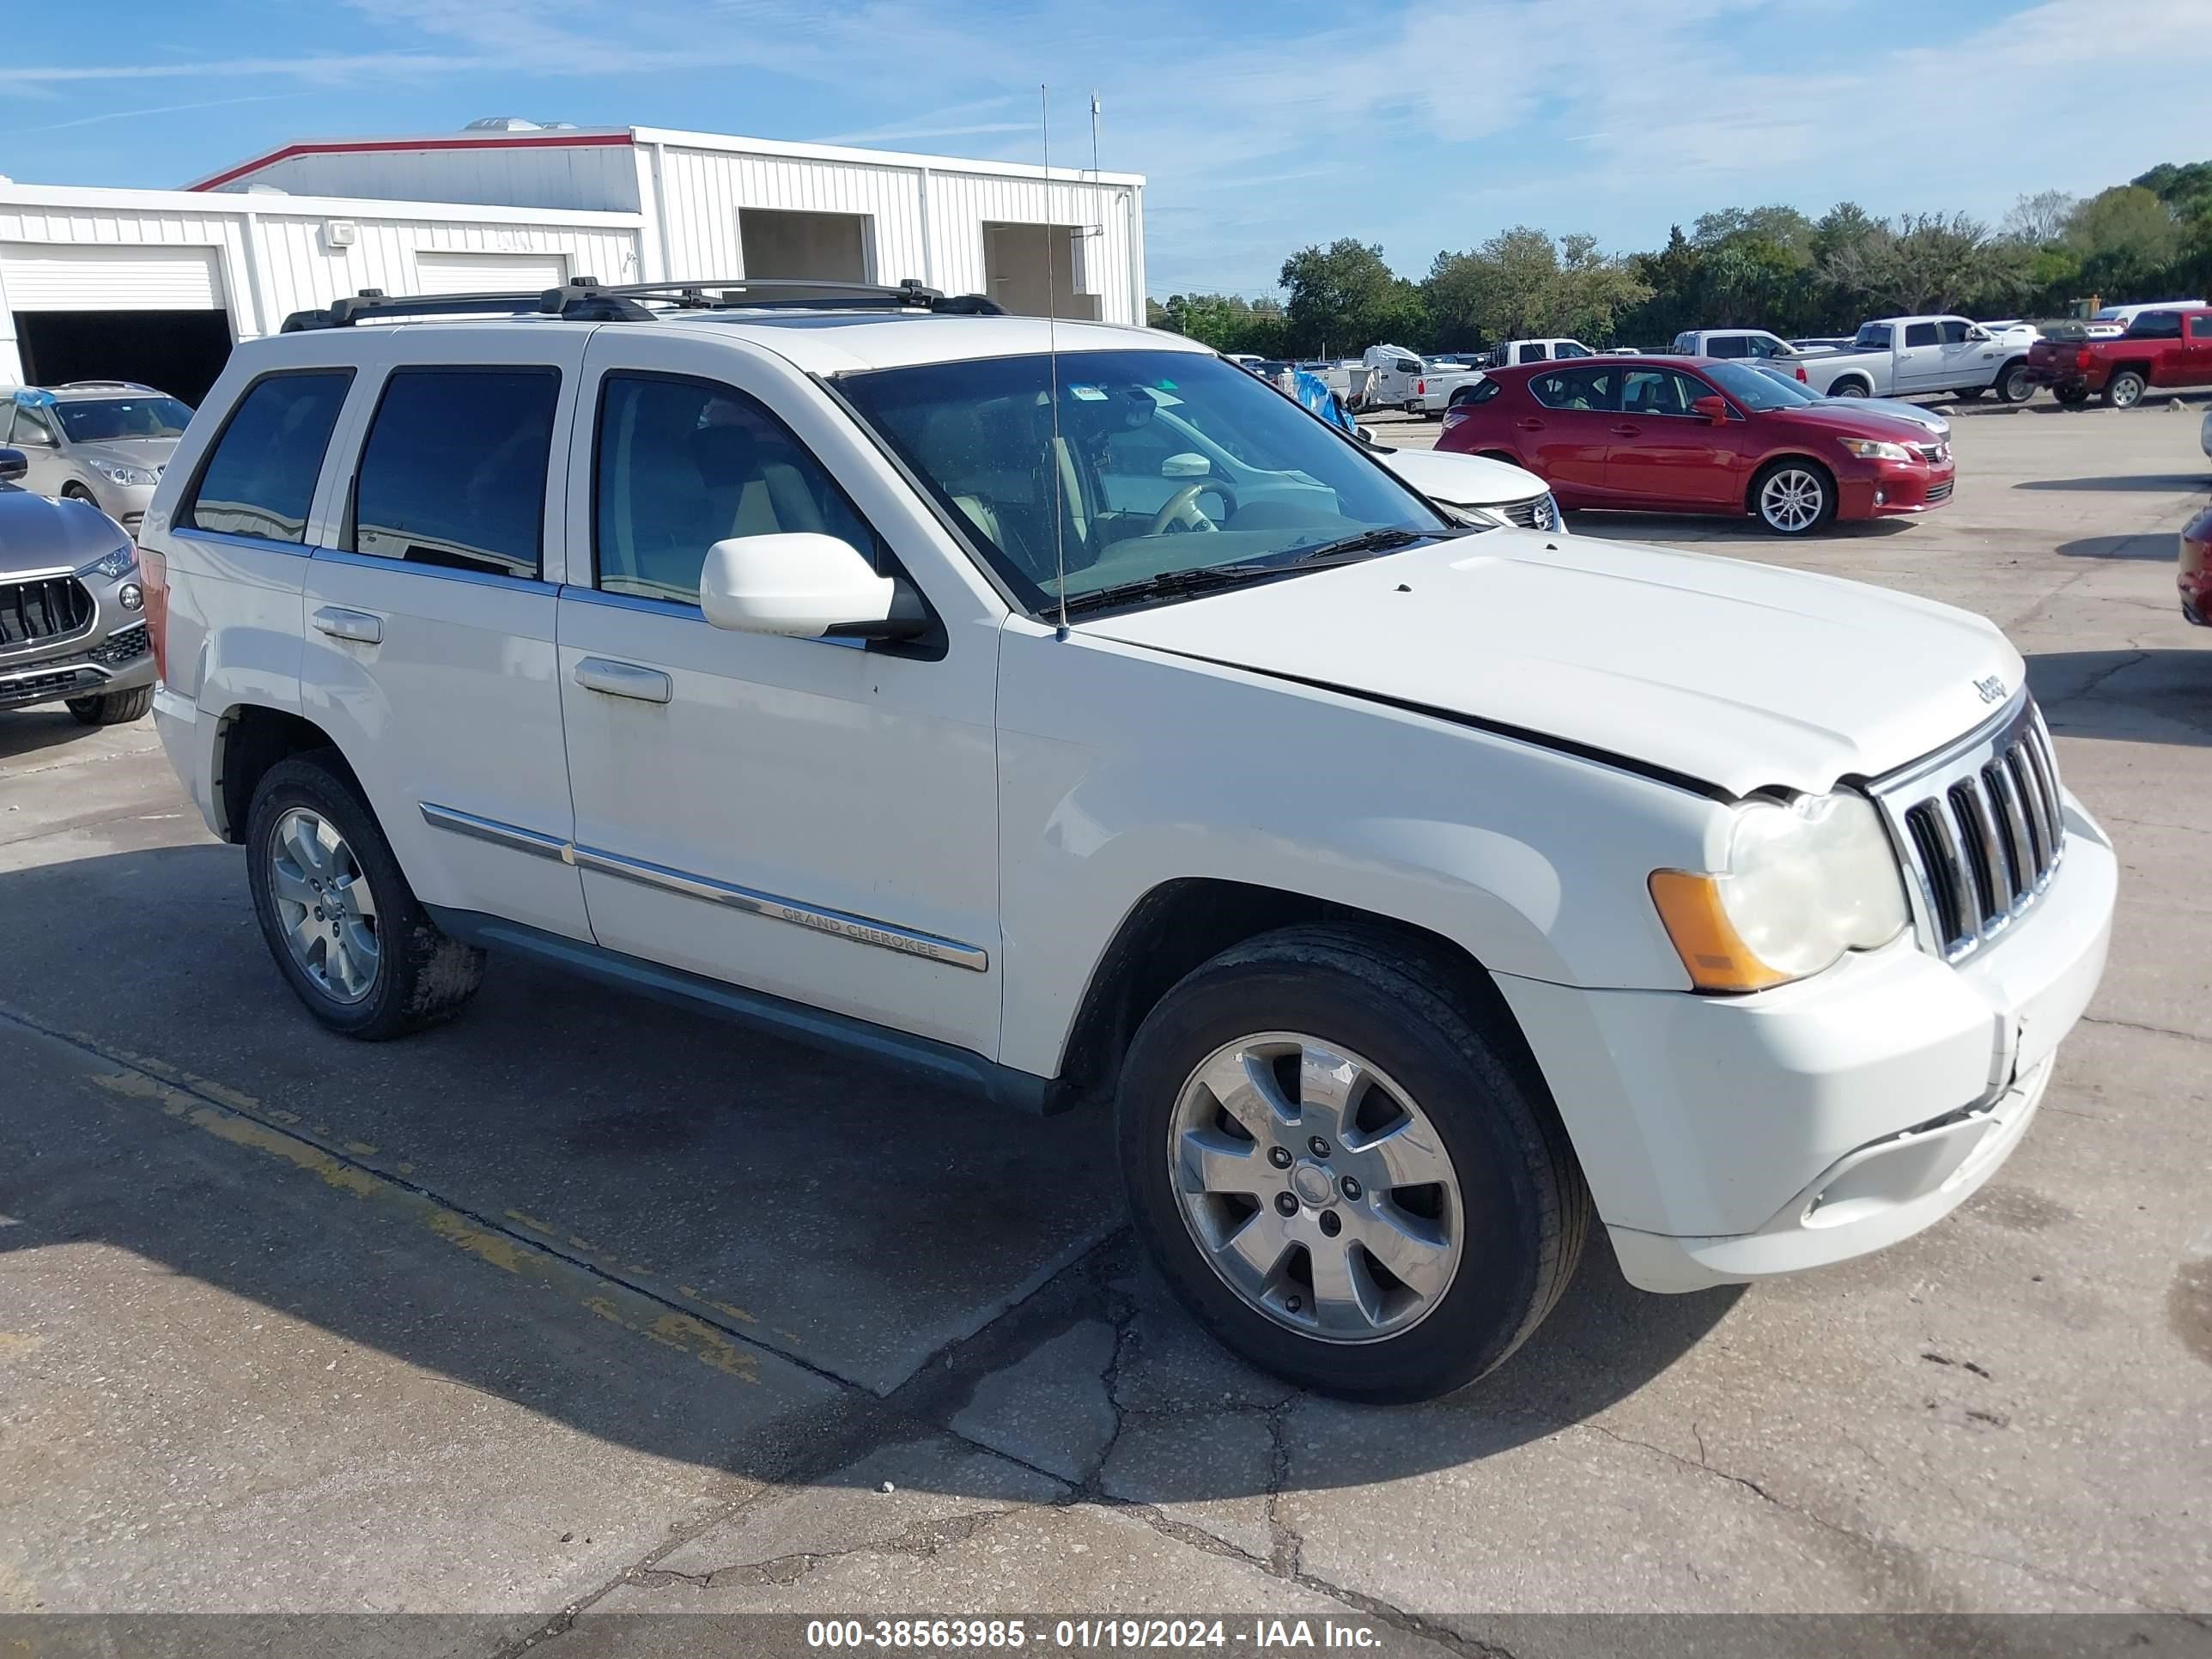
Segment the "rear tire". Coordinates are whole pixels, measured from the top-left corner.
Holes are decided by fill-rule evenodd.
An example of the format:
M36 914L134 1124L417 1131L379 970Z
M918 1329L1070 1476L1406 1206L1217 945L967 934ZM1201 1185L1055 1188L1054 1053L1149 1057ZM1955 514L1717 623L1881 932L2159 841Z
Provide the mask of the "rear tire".
M1564 1130L1538 1083L1523 1084L1480 1010L1434 961L1386 936L1352 927L1285 929L1231 949L1190 973L1146 1016L1121 1068L1117 1107L1121 1159L1136 1225L1172 1291L1207 1330L1246 1360L1307 1389L1350 1400L1395 1403L1431 1399L1468 1385L1500 1364L1546 1317L1572 1275L1589 1229L1589 1199Z
M2086 386L2079 385L2069 385L2053 387L2053 395L2057 402L2063 407L2076 408L2085 405L2089 400L2091 395Z
M370 808L333 762L335 750L287 757L270 769L255 790L247 824L248 881L256 916L279 970L312 1015L331 1030L368 1041L396 1037L451 1018L476 991L483 980L484 954L442 933L415 898Z
M1838 507L1838 491L1833 476L1814 461L1786 458L1766 465L1754 478L1749 495L1749 509L1768 532L1789 538L1807 535L1823 528L1833 520Z
M2033 396L2036 388L2025 360L2016 360L2002 369L1996 383L1999 397L2007 404L2016 404L2027 402Z
M1832 385L1826 395L1832 398L1863 398L1870 396L1870 390L1866 383L1855 380L1846 380Z
M1954 400L1961 402L1971 402L1979 399L1985 388L1976 386L1956 389L1951 395Z
M2116 373L2107 383L2102 396L2107 406L2117 409L2132 408L2141 402L2147 390L2147 383L2142 374L2128 368Z
M87 726L103 726L129 723L143 718L152 708L154 688L149 685L123 691L68 699L65 705L75 718Z

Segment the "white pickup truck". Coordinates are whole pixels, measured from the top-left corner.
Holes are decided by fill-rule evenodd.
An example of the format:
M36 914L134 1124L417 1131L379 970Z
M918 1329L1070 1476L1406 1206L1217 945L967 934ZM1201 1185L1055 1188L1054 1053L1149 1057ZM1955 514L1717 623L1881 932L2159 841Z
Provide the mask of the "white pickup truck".
M1814 393L1831 397L1936 395L1976 396L1994 387L2006 402L2024 402L2035 390L2027 375L2027 345L2012 337L2001 337L1968 319L1953 314L1886 318L1863 324L1850 347L1834 352L1806 352L1792 361Z

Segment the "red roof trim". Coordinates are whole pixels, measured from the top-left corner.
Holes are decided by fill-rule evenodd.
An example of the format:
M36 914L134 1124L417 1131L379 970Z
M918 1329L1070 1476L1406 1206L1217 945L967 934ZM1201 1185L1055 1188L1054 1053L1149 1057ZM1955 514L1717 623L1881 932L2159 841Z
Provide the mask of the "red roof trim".
M626 133L551 133L502 135L483 137L454 137L293 143L251 160L186 187L193 191L211 191L289 159L313 155L410 152L486 148L555 148L632 146L632 135Z

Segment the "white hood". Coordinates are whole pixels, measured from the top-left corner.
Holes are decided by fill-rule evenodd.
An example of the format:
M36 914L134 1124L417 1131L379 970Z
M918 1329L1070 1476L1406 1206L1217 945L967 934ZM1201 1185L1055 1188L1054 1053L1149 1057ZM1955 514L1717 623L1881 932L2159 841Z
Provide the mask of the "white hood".
M1498 529L1364 562L1079 623L1077 631L1472 717L1666 769L1740 796L1767 786L1824 792L1843 775L1876 775L1939 748L1985 720L2025 683L2022 659L1993 623L1948 605L1839 579L1649 546Z
M1482 507L1522 501L1547 492L1548 486L1537 476L1516 465L1481 457L1443 452L1378 447L1372 452L1376 459L1411 487L1431 500L1464 507Z

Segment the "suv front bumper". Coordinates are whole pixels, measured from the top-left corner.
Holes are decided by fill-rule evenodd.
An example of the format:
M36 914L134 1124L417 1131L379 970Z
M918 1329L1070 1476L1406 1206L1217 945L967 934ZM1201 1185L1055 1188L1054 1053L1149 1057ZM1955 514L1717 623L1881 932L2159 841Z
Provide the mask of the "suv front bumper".
M1551 1085L1627 1279L1647 1291L1684 1291L1842 1261L1892 1244L1934 1224L1985 1183L2024 1135L2051 1079L2057 1047L2084 1010L2103 973L2117 890L2117 859L2098 825L2068 795L2066 858L2038 904L2000 939L1954 968L1904 939L1805 981L1751 996L1719 999L1679 993L1583 990L1498 976Z
M119 626L103 636L75 642L72 648L25 661L0 658L0 708L11 708L129 690L154 683L156 668L143 621L134 621Z

